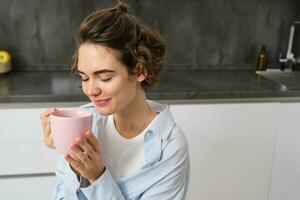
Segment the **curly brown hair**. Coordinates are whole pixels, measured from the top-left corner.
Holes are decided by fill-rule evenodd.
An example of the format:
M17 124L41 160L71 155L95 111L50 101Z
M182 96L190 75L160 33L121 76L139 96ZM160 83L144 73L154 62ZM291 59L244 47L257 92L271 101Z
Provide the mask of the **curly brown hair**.
M81 44L88 42L103 45L121 52L121 57L119 59L127 68L128 73L131 75L140 74L144 74L146 78L141 84L144 89L149 88L160 80L162 73L162 69L164 61L165 51L165 45L161 35L145 25L138 19L134 16L128 13L128 6L119 0L118 3L113 7L96 11L88 15L79 26L76 39L77 43L77 49L74 57L74 61L71 69L73 73L77 73L78 55L78 49ZM136 69L137 63L141 63L142 69Z

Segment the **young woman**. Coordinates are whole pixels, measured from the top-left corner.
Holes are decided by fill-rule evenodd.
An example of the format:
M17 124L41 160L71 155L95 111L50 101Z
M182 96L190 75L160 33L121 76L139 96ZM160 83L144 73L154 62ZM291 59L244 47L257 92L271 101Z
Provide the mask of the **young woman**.
M189 158L187 141L182 131L175 122L167 106L146 99L145 90L157 82L161 76L165 50L165 46L160 35L144 25L133 16L128 13L126 5L120 2L114 7L98 11L89 15L80 25L78 31L78 49L74 59L73 72L78 73L82 79L82 89L92 103L81 106L93 112L93 128L71 146L71 150L57 165L56 173L58 180L54 193L53 199L63 199L120 200L124 199L145 200L168 200L185 199L189 182ZM45 143L49 148L54 148L48 117L56 108L52 108L42 113L41 118L44 130Z

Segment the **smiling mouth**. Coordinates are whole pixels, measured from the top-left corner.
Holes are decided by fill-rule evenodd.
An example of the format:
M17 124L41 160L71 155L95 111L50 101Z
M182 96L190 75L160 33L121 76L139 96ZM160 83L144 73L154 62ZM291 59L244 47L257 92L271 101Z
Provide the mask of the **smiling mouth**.
M109 98L110 99L100 100L94 100L93 103L98 106L102 107L108 105L110 103L111 99Z

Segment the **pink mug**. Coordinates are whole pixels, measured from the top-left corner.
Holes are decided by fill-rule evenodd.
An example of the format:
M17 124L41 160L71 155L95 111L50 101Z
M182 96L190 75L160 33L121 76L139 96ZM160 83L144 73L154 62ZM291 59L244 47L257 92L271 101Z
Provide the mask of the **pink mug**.
M51 130L55 148L59 152L65 154L69 152L71 146L75 141L79 137L92 128L92 114L90 111L82 109L72 109L68 110L60 110L53 112L50 116Z

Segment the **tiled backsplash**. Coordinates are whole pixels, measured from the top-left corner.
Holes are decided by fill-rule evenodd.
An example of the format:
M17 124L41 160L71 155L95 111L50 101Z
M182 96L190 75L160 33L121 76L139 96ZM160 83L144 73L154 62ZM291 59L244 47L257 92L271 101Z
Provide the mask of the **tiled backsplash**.
M278 54L286 48L289 29L288 24L293 20L300 19L300 0L294 0L220 0L216 1L206 0L129 0L124 2L129 4L134 12L147 23L161 32L164 36L168 48L166 66L170 68L230 68L255 69L256 56L262 45L266 43L270 62L272 67L276 67ZM112 5L117 1L109 0L74 0L70 1L54 0L1 0L0 7L0 49L6 49L12 53L14 69L31 69L35 70L54 69L58 70L67 69L71 62L72 55L74 51L74 33L77 26L86 14L94 10Z

